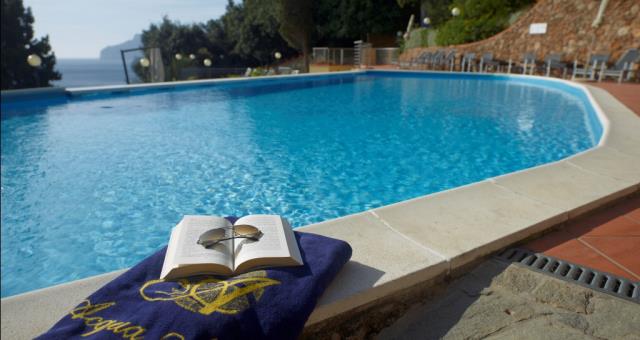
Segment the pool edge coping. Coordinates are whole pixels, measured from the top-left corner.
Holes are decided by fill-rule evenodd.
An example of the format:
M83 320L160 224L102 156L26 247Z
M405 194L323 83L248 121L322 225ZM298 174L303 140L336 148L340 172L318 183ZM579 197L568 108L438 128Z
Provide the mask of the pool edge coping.
M417 254L432 262L422 266L417 263L404 273L398 273L371 283L371 287L361 287L345 297L330 300L340 282L340 276L333 283L306 324L311 325L414 285L449 273L488 253L507 246L570 218L572 212L586 213L614 200L637 192L640 188L640 180L621 180L617 176L570 165L571 160L592 155L599 150L606 155L614 151L633 161L640 163L640 156L632 152L623 144L609 143L611 137L628 138L640 145L640 137L631 136L628 131L613 125L632 123L640 127L640 118L606 91L582 84L559 79L524 75L508 75L513 77L524 78L535 77L550 81L562 82L585 92L603 127L601 139L596 146L561 160L498 176L462 186L323 222L298 228L297 230L321 233L332 225L354 223L358 225L373 223L383 231L402 239L412 240L411 233L402 231L403 226L396 226L380 217L376 211L398 209L424 202L428 203L471 190L481 186L502 192L505 188L499 184L500 181L533 173L542 169L553 169L570 166L572 171L588 177L606 178L617 185L608 192L603 191L597 199L572 208L554 206L548 202L541 202L540 197L530 197L525 193L513 191L508 196L520 198L525 202L550 207L549 211L539 220L524 226L521 220L501 238L480 244L472 250L457 257L447 256L418 240L412 245L425 253ZM2 303L2 333L16 331L10 326L20 327L20 315L42 320L41 328L32 330L31 334L36 335L44 331L87 295L86 291L98 289L107 279L115 277L125 270L117 271L3 298ZM351 261L375 265L375 259L380 254L361 254L354 246L354 257ZM353 240L347 229L333 228L328 236L340 238L340 229L350 243L363 241ZM340 73L381 72L395 72L428 73L433 71L376 70L341 71ZM42 310L39 306L43 299L49 299L58 310L57 314L51 309ZM603 106L615 107L618 112L605 112ZM298 77L307 75L285 75L269 77L274 78ZM205 82L210 83L234 81L236 78ZM337 72L328 72L317 75L333 74ZM113 91L111 86L103 91ZM611 155L614 159L620 155ZM407 266L405 262L398 266ZM339 275L345 275L344 269ZM22 313L10 313L17 310ZM75 289L84 286L83 290Z

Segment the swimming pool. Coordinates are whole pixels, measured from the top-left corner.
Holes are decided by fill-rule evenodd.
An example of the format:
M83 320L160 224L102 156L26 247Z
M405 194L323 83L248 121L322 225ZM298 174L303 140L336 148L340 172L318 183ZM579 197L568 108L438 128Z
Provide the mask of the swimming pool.
M373 208L565 158L597 144L603 131L583 91L563 83L532 78L435 73L385 72L359 72L336 75L241 81L159 90L139 90L126 93L99 93L28 102L2 103L2 297L130 266L166 244L170 228L185 214L243 215L253 213L276 213L287 217L295 227Z

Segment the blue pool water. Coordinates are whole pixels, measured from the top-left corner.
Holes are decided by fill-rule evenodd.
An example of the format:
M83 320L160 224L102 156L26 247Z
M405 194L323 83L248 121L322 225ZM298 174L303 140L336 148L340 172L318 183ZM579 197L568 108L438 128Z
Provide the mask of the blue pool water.
M2 297L130 266L162 247L168 241L169 231L185 214L241 215L256 213L282 214L297 227L435 192L560 159L597 145L602 131L584 94L568 85L543 81L526 81L515 78L373 72L364 74L233 83L226 85L191 87L172 90L81 96L68 99L9 103L2 105L1 144Z

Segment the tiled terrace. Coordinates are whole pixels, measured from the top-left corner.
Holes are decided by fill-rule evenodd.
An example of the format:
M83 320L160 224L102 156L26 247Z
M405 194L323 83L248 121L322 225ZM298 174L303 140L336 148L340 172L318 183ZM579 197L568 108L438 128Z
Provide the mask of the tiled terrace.
M569 222L565 227L527 244L526 247L534 251L544 253L571 262L620 276L635 281L640 281L640 222L640 195L626 200L614 206Z
M537 252L541 252L571 262L624 277L631 280L640 281L640 215L640 196L636 196L609 207L570 222L563 228L529 243L525 247ZM594 83L589 83L608 91L633 111L640 116L640 84Z

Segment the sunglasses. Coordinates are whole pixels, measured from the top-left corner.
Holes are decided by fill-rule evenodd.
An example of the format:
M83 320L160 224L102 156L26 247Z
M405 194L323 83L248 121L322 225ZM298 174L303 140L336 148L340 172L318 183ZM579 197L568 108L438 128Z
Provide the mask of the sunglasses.
M254 226L245 224L226 228L218 228L207 231L200 235L197 243L201 245L206 248L209 248L222 241L238 238L246 238L257 241L262 236L262 232ZM232 229L232 235L228 237L226 230Z

